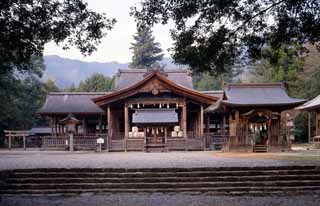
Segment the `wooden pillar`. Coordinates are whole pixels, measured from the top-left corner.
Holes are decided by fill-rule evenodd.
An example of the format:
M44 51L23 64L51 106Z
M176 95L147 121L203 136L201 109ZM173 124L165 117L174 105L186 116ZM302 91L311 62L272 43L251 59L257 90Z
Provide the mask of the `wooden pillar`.
M311 137L311 113L309 110L308 115L308 141L310 144L312 140Z
M124 127L125 131L124 138L125 151L127 151L127 141L129 134L129 123L128 125L129 121L128 109L128 105L126 103L124 106L124 125L125 123Z
M200 108L200 131L199 135L200 133L200 138L204 137L203 136L203 134L204 126L203 128L204 120L204 115L203 117L204 113L203 105L201 105Z
M125 139L127 139L129 135L129 117L128 106L129 105L125 104L124 109L124 122L125 126L124 124L125 134Z
M182 108L182 128L184 135L185 138L187 138L187 108L186 101L184 101Z
M239 112L237 109L235 116L235 123L236 121L235 126L235 134L236 138L235 141L236 143L234 144L238 145L239 143L239 128L238 130L240 122L239 116Z
M108 106L107 109L107 116L108 136L107 147L108 151L110 149L110 145L112 140L112 126L113 128L112 121L112 115L110 106Z
M226 127L226 117L223 113L222 123L222 127L221 128L222 134L221 132L222 136L225 136L226 132L225 125Z

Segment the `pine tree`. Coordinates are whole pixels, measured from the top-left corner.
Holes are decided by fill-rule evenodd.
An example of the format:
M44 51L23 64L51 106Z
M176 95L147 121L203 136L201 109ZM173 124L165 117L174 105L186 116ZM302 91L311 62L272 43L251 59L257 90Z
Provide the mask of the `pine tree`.
M146 27L147 28L138 29L137 33L133 36L134 40L134 43L132 43L130 49L133 50L133 54L132 61L129 66L131 68L140 68L140 69L154 66L157 62L162 60L163 56L163 54L161 54L162 50L159 43L155 42L155 39L150 28Z

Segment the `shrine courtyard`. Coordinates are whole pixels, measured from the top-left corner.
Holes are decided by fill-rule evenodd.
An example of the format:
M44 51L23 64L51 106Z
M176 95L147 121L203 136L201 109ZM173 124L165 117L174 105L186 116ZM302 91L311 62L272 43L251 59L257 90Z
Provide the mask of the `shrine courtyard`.
M135 152L106 152L78 151L74 152L64 151L58 151L20 150L0 150L0 170L13 169L38 168L188 168L211 167L233 167L276 166L320 164L320 150L308 150L304 148L294 148L294 150L289 152L265 153L229 152L198 151L192 152L157 152L153 153Z

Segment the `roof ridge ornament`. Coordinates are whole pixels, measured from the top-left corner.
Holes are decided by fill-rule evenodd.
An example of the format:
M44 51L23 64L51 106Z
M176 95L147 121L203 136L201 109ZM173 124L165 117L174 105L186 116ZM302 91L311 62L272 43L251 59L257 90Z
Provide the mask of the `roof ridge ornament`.
M158 72L162 75L166 77L169 75L165 72L164 68L153 68L149 67L146 69L146 73L142 76L145 77L155 72Z

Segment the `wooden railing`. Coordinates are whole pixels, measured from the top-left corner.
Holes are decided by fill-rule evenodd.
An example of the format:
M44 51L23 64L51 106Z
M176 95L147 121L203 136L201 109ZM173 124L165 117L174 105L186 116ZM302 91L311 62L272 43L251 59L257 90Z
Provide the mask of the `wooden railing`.
M96 142L97 138L101 137L105 139L105 144L103 144L103 149L107 149L109 151L144 151L148 143L145 137L141 138L132 138L124 139L124 133L114 133L114 137L113 135L112 138L108 138L106 134L80 135L74 135L74 146L76 150L88 149L93 150L97 148L97 144ZM174 150L190 150L219 149L223 149L227 145L229 140L228 135L220 135L212 133L206 133L200 137L195 134L197 133L189 132L187 138L181 137L175 137L161 138L161 144L164 144L167 151ZM42 147L46 149L68 149L68 143L70 137L66 136L58 137L42 137Z
M69 137L67 136L54 137L52 136L43 136L42 139L42 148L45 149L56 149L63 150L67 149L68 145L68 141Z

